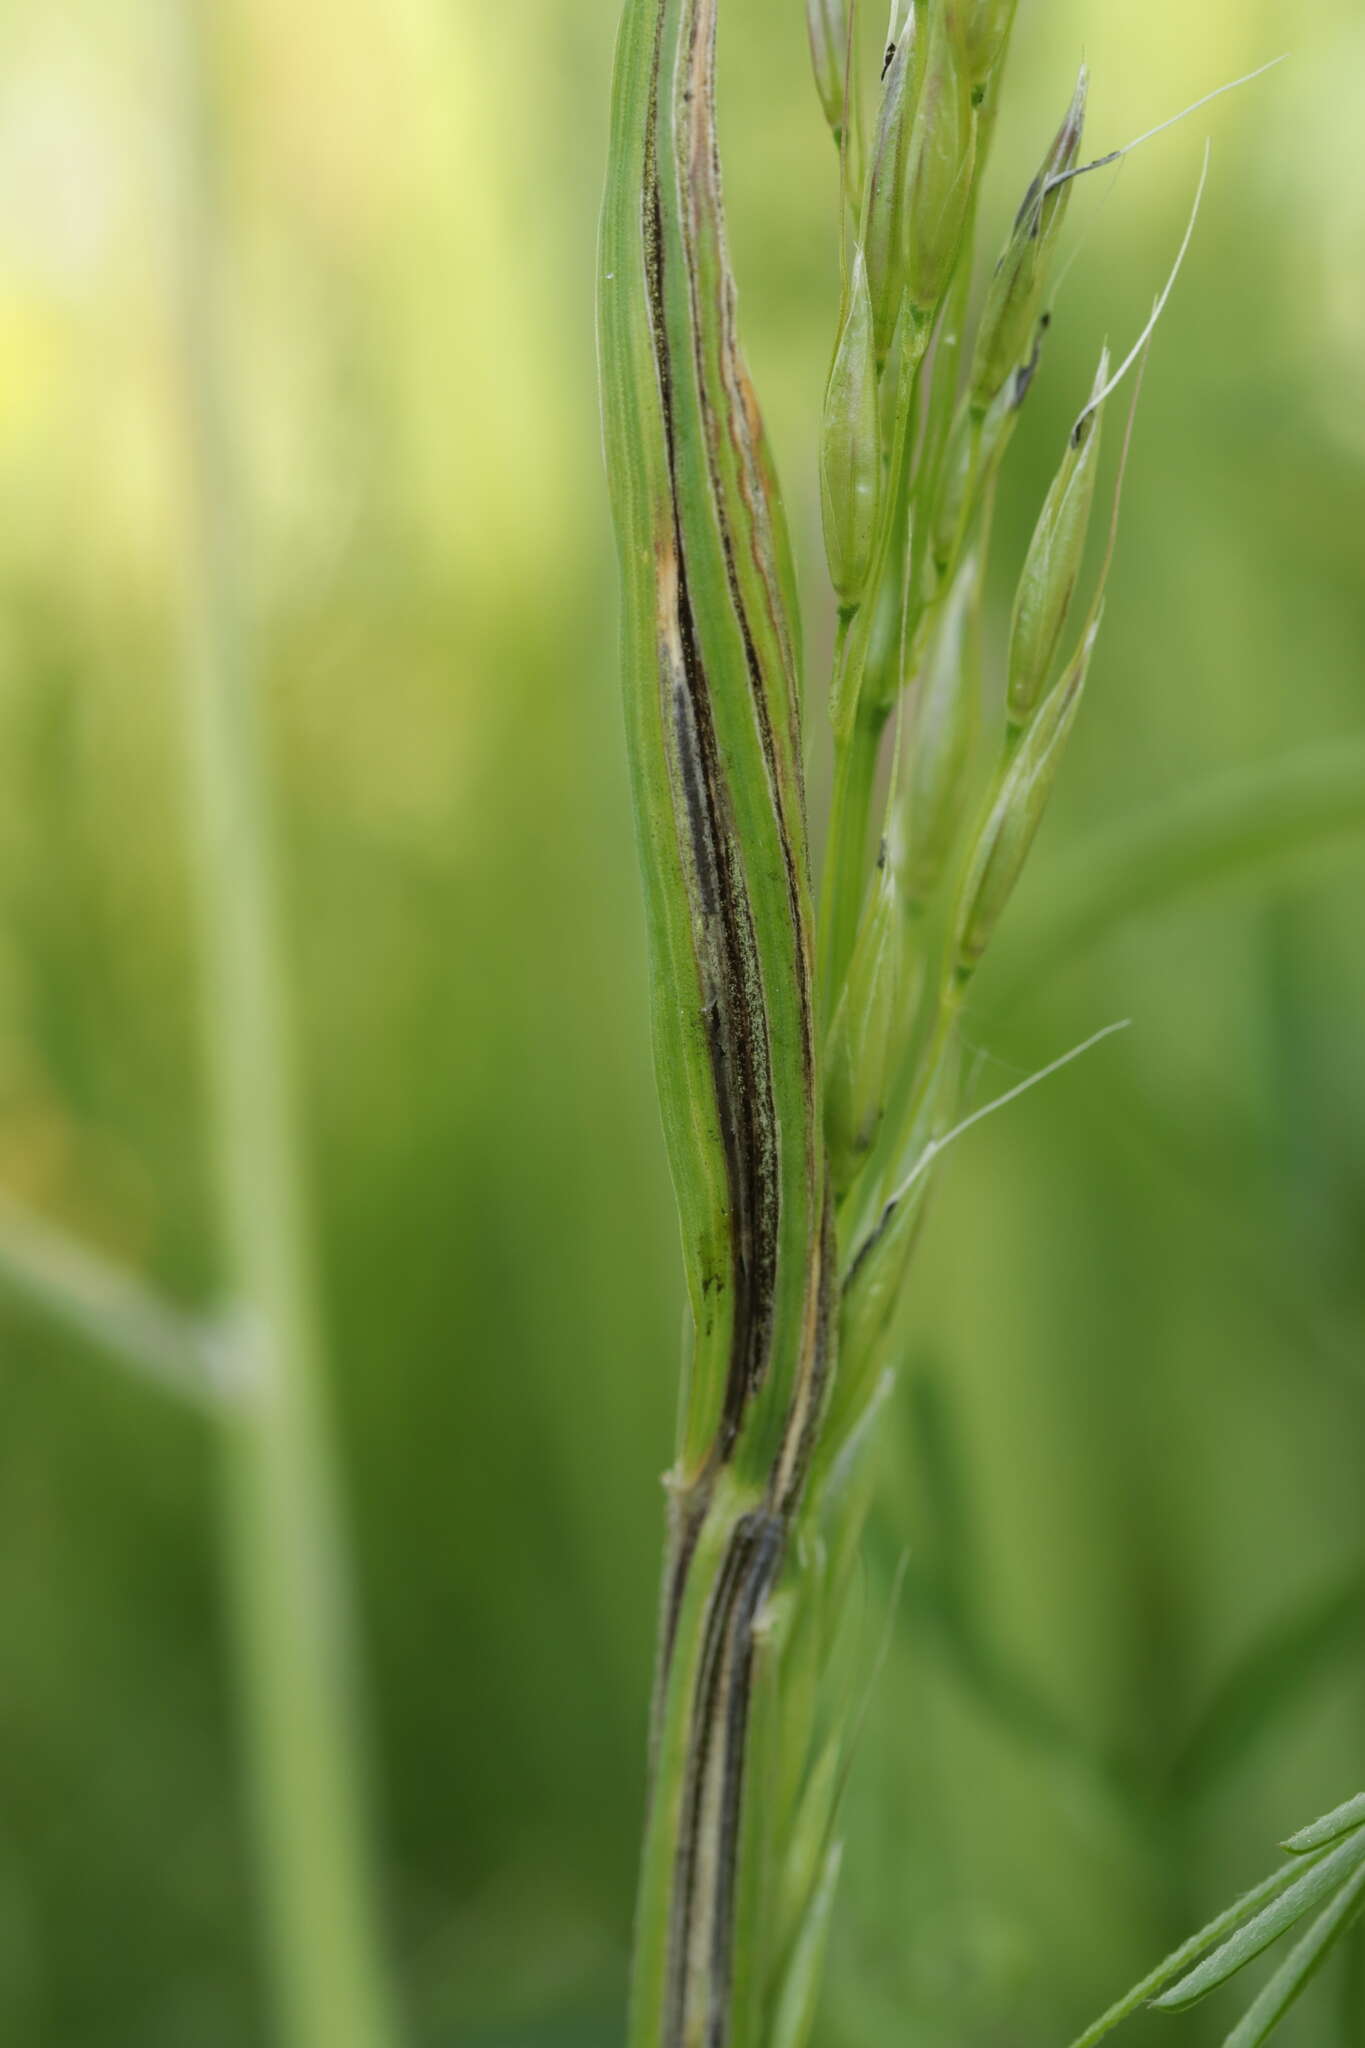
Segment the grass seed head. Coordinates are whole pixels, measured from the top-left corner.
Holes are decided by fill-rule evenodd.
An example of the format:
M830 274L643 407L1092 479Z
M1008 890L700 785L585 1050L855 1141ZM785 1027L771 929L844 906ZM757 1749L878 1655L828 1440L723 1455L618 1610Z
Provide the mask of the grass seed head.
M892 1184L883 1184L879 1198L886 1204L872 1217L872 1228L855 1257L846 1286L841 1318L842 1345L830 1414L830 1434L836 1444L858 1426L859 1419L876 1397L876 1389L888 1361L887 1344L892 1332L904 1281L926 1214L932 1177L921 1173L893 1195L893 1186L910 1162L918 1160L946 1132L956 1104L959 1079L957 1055L950 1050L920 1102L893 1167Z
M956 965L959 978L966 979L980 962L1016 885L1051 796L1066 743L1079 710L1100 621L1094 618L1063 678L1022 735L973 851L964 885L956 935Z
M845 987L832 1024L826 1062L825 1123L835 1187L846 1188L875 1139L883 1113L892 1061L900 1050L907 1026L907 963L904 907L893 861L885 848L855 943Z
M840 605L851 606L860 599L870 571L876 528L881 471L878 393L872 313L864 252L855 251L845 314L826 391L821 443L820 476L823 529L831 577Z
M979 574L976 557L969 557L961 567L946 603L919 686L911 731L907 834L906 889L911 902L925 902L936 890L958 833L976 726L977 682L973 652L973 622Z
M1091 520L1100 448L1103 405L1091 402L1068 437L1066 450L1035 527L1015 599L1009 655L1007 704L1010 723L1019 728L1027 722L1046 690L1080 573ZM1103 353L1092 392L1102 394L1110 371L1108 350Z
M1010 237L991 281L980 325L970 385L973 410L984 415L1012 373L1029 355L1046 288L1051 255L1069 203L1073 180L1054 186L1053 181L1076 165L1082 139L1088 93L1088 70L1083 64L1069 108L1019 210Z
M942 479L933 512L932 545L934 571L941 578L958 559L979 500L985 478L992 473L1013 425L1019 402L1014 380L1008 380L984 417L978 417L964 399L959 405L947 438Z
M922 80L906 158L905 235L906 282L913 310L922 320L930 317L947 286L960 250L971 198L975 156L976 118L962 34L947 0L934 0L927 27Z
M849 46L849 24L847 0L807 0L807 23L812 65L817 90L826 119L837 143L841 140L845 123L847 98L847 65Z
M899 38L883 83L868 176L863 231L878 363L885 361L900 313L905 286L905 242L904 207L908 148L915 114L919 75L917 11L912 8Z
M965 56L974 88L982 86L998 64L1003 54L1012 26L1017 0L962 0L961 11Z

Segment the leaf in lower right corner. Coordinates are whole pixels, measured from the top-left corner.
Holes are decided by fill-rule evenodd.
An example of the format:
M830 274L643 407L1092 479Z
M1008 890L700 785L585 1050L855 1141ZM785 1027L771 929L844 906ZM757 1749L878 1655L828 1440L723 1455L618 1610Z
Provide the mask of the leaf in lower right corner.
M1365 1902L1365 1867L1361 1868L1315 1921L1263 1989L1244 2017L1228 2036L1223 2048L1261 2048L1332 1952L1337 1943L1357 1919Z
M1162 2010L1181 2010L1191 2006L1222 1985L1334 1893L1352 1888L1365 1874L1365 1834L1356 1834L1310 1867L1290 1888L1250 1920L1201 1963L1153 2001Z

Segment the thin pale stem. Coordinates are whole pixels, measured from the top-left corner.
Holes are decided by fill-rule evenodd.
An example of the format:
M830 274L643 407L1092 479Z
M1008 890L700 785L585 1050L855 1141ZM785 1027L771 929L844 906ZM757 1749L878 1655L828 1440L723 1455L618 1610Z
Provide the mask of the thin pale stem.
M255 1399L224 1425L222 1465L223 1555L235 1632L264 1901L273 1949L280 2038L292 2048L390 2048L397 2039L374 1902L355 1713L355 1688L281 961L258 706L242 617L242 557L220 317L221 230L211 188L205 16L187 4L174 15L183 53L186 124L183 237L184 331L191 469L188 699L192 809L198 856L198 916L218 1219L225 1265L261 1370Z
M6 1285L106 1357L181 1396L214 1410L243 1390L245 1377L226 1345L216 1342L212 1330L157 1298L132 1275L35 1216L7 1196L0 1196L0 1274Z

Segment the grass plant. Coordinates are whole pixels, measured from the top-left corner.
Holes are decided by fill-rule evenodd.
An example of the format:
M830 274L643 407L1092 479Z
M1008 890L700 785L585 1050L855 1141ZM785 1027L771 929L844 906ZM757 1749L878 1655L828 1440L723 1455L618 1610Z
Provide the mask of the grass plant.
M1151 328L1105 354L1095 336L1030 541L1002 560L998 486L1022 410L1050 376L1067 216L1088 167L1084 80L1060 79L1003 249L977 227L1015 13L1010 0L897 0L888 34L844 0L809 0L812 146L838 193L828 373L807 461L830 590L803 621L780 489L740 345L721 209L713 85L717 0L626 0L599 289L608 447L625 590L625 700L653 962L657 1072L684 1240L690 1330L672 1470L629 2048L865 2048L920 2037L995 2040L1003 2018L949 2010L924 2018L851 1973L820 2006L851 1871L883 1886L892 1942L908 1948L937 1871L918 1837L915 1898L864 1860L847 1784L883 1666L912 1713L926 1667L1168 1895L1180 1887L1184 1851L1327 1677L1350 1684L1365 1601L1358 1540L1325 1571L1310 1531L1296 1588L1276 1579L1274 1614L1229 1622L1243 1648L1178 1693L1149 1751L1059 1705L977 1570L1009 1522L984 1514L968 1470L961 1390L935 1360L910 1375L899 1320L908 1276L947 1151L1122 1026L1109 1023L1026 1081L968 1089L981 1026L1139 917L1213 884L1357 848L1365 819L1360 742L1320 745L1167 796L1046 864L1033 850L1094 672L1131 402ZM374 683L412 660L441 679L425 705L437 744L403 733L414 791L386 753L384 802L403 809L397 847L366 833L320 979L328 1000L373 947L386 1019L326 1013L333 1091L353 1107L362 1195L330 1213L333 1270L380 1357L375 1412L392 1421L385 1568L406 1594L437 1553L473 1556L450 1637L463 1651L434 1681L426 1594L403 1606L411 1629L408 1698L393 1684L404 1815L405 2004L419 2039L603 2043L614 1990L609 1846L584 1880L584 1845L624 1825L631 1773L614 1737L633 1712L630 1575L601 1567L615 1539L602 1442L585 1445L578 1380L612 1354L635 1374L658 1294L647 1259L628 1274L616 1235L636 1196L617 1163L588 1233L551 1226L539 1243L539 1288L522 1289L526 1210L582 1194L584 1147L610 1088L597 989L580 948L533 945L508 903L568 922L601 883L603 860L546 889L543 817L576 829L561 786L606 787L611 759L580 703L540 724L522 714L563 680L563 645L593 629L592 601L569 607L562 585L594 586L548 487L523 552L510 544L518 501L542 487L543 392L516 468L531 352L503 345L518 293L492 292L461 380L489 412L470 580L448 613L412 567L418 507L443 500L427 462L445 430L452 378L431 337L444 334L445 268L414 238L391 251L383 205L465 187L489 206L487 246L521 285L479 152L507 95L481 92L479 40L456 15L431 104L401 148L352 126L371 94L374 20L330 23L363 91L320 91L310 63L259 89L270 9L244 23L176 1L155 11L169 115L158 145L181 203L176 347L165 403L183 485L167 560L184 560L185 801L198 872L194 927L217 1280L196 1309L165 1301L134 1271L157 1225L131 1202L124 1268L0 1194L0 1281L76 1338L186 1406L211 1433L219 1483L211 1503L237 1682L262 1931L284 2048L391 2048L400 2037L375 1861L280 908L236 376L232 140L217 129L218 72L272 141L268 211L294 178L306 191L327 319L352 355L336 384L349 491L369 353L419 339L392 419L376 410L359 573L304 592L283 659L327 693L308 761L333 808L322 836L350 829L332 722L381 731ZM203 1912L202 1841L220 1777L177 1660L157 1661L166 1509L121 1468L43 1523L46 1453L114 1411L36 1375L15 1429L9 1529L53 1538L29 1585L17 1544L5 1744L23 1792L0 1840L0 1999L16 2038L219 2040L251 1974L219 1936L217 1895ZM81 1090L121 1023L84 924L66 914L117 867L141 784L111 749L86 766L108 830L67 831L70 759L56 746L37 802L57 821L9 844L4 1029L16 1031L12 980L37 982L28 1072L7 1072L5 1177L54 1198L98 1156L101 1133L119 1121ZM1232 2048L1264 2040L1342 1944L1357 2022L1365 1820L1354 1800L1286 1844L1288 1861L1120 1998L1076 2043L1089 2048L1154 2004L1173 2042L1229 2002ZM1359 1418L1350 1254L1318 1300L1301 1216L1275 1215L1282 1266L1226 1196L1256 1134L1234 1131L1232 1168L1168 1135L1160 1200L1178 1185L1206 1263L1318 1351ZM501 838L452 944L430 848L409 843L445 767L509 732L490 779L489 833ZM546 120L541 171L581 132L581 79L561 50L595 51L590 9L529 38L519 20L507 75ZM10 655L52 720L69 679L55 619L80 614L85 564L49 566L43 606L14 609ZM118 583L85 630L72 627L72 696L97 646L124 634L112 675L120 730L146 652L138 549L101 558ZM904 1421L915 1516L928 1538L863 1570L880 1453ZM466 959L482 961L514 926L498 1062L462 1040ZM552 1717L567 1739L538 1754L544 1724L508 1715L504 1664L522 1672L591 1666ZM138 1591L120 1610L128 1662L87 1684L111 1579L138 1559ZM486 641L470 634L481 705L448 689L452 612L486 593ZM5 329L7 401L27 434L49 388ZM159 1833L167 1785L195 1808L183 1872ZM1325 1068L1294 1142L1346 1118ZM112 1507L133 1541L105 1578L88 1568ZM833 803L812 833L805 792L812 726ZM564 608L533 632L509 596L533 583ZM141 445L118 501L145 544ZM449 1371L453 1324L470 1352L529 1374ZM352 332L341 274L360 239L369 255ZM180 1659L205 1657L198 1600L181 1602ZM424 1267L423 1245L461 1243L445 1294ZM4 575L21 597L32 535L18 519ZM1051 2014L1079 2002L1040 1940ZM178 1110L157 1126L174 1211ZM66 1180L24 1179L30 1154L78 1161ZM1327 1151L1303 1205L1340 1206ZM1064 1823L1034 1864L1054 1878L1071 1853ZM572 389L555 338L543 344L546 388ZM808 709L803 648L833 648ZM431 133L469 130L464 155L430 155ZM1324 550L1329 513L1301 520L1304 553ZM599 2004L560 2031L590 1969ZM488 1546L492 1516L521 1516L515 1542ZM1142 1103L1142 1140L1159 1151L1159 1104ZM526 121L502 123L520 178ZM1244 1965L1268 1973L1232 2016ZM170 1902L165 1929L144 1935L151 1898ZM528 1198L527 1157L555 1157ZM406 1516L428 1488L444 1519ZM104 937L131 956L134 918ZM546 1578L566 1558L552 1626ZM280 338L253 331L253 369Z
M225 246L215 192L224 153L212 145L216 50L206 28L185 16L186 192L184 231L184 347L190 504L196 539L187 611L189 786L197 836L204 1036L228 1345L235 1381L220 1418L223 1565L237 1658L261 1885L283 2039L299 2048L392 2048L398 2035L378 1923L356 1716L357 1677L323 1378L323 1350L304 1183L262 734L244 611L241 518L226 371Z
M836 634L831 692L832 795L818 892L813 882L800 744L802 631L782 502L739 341L723 220L715 116L716 0L627 0L619 47L599 286L606 441L623 577L625 707L653 961L656 1068L681 1223L691 1314L664 1576L649 1809L637 1922L630 2048L803 2048L815 2025L819 1964L840 1871L839 1805L865 1673L846 1616L868 1497L868 1457L896 1366L893 1329L939 1154L958 1129L959 1022L1047 811L1095 659L1141 364L1189 243L1195 216L1149 323L1116 368L1104 349L1021 563L1002 673L987 675L983 610L997 479L1046 351L1064 219L1086 162L1084 66L973 310L976 221L1013 21L1011 0L897 0L882 43L838 0L810 0L816 91L834 142L840 198L839 307L817 459ZM1355 1910L1357 1850L1350 1841L1303 1876L1253 1895L1180 1957L1259 1928L1282 1931L1308 1900L1333 1899L1236 2041L1261 2040ZM1106 417L1125 378L1133 394L1107 518L1096 515ZM1107 545L1085 593L1090 529L1108 525ZM1178 822L1163 857L1177 887L1183 859ZM1209 831L1237 837L1235 800ZM1083 887L1071 923L1091 913Z

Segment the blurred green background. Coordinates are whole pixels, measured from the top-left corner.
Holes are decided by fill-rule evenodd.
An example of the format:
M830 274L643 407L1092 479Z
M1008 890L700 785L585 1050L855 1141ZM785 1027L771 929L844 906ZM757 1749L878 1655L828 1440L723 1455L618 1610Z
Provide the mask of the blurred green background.
M1058 805L1012 922L1013 999L987 977L967 1028L984 1094L1122 1016L1135 1026L956 1150L919 1261L865 1594L875 1634L899 1552L912 1559L850 1797L850 1855L820 2048L1056 2048L1172 1941L1269 1866L1279 1836L1365 1783L1365 836L1153 910L1082 950L1031 957L1054 867L1113 821L1230 768L1358 744L1365 722L1365 33L1357 0L1022 0L987 243L1029 177L1085 52L1095 72L1090 140L1107 148L1293 41L1293 62L1090 183L1071 215L1072 267L1002 501L997 609L1104 336L1126 348L1177 245L1207 132L1214 164L1197 242L1150 367L1101 655ZM212 11L223 103L235 433L246 478L252 646L269 713L309 1138L395 1950L416 2042L462 2048L610 2048L620 2031L681 1292L647 1050L641 924L616 696L614 577L594 405L593 264L615 0L226 0ZM7 0L0 53L0 1186L192 1304L212 1289L181 731L184 427L176 355L176 74L154 0ZM243 2048L268 2039L214 1533L215 1467L207 1428L0 1297L0 2037L17 2048ZM726 0L722 121L745 332L807 570L814 695L827 642L811 434L834 318L834 184L795 0ZM1331 1978L1285 2042L1365 2042L1365 1991ZM1133 2040L1211 2043L1230 2015L1135 2025Z

